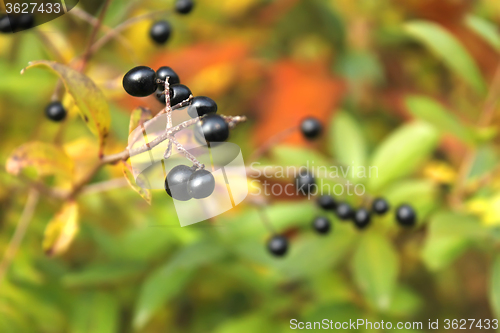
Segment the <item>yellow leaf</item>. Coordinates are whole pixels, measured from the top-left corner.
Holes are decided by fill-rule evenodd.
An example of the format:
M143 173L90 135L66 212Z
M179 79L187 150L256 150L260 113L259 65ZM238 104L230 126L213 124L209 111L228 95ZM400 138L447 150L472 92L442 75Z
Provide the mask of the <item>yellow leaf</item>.
M44 66L49 68L55 72L63 81L69 95L70 94L79 110L80 115L89 128L91 132L99 138L100 142L101 152L105 140L108 135L111 121L109 111L109 107L103 94L93 81L85 75L73 69L61 64L54 62L42 60L31 62L21 73L30 68L40 66Z
M135 180L133 175L130 170L131 166L123 162L123 172L126 179L129 184L147 203L151 205L152 195L148 185L148 181L146 177L139 175L137 180ZM143 184L143 187L137 185L138 182Z
M449 184L453 183L456 179L457 175L456 171L447 163L443 162L432 161L427 164L424 169L424 175L428 178L432 179L440 183L445 184Z
M29 142L17 148L9 157L6 164L6 171L17 176L25 167L33 167L37 172L39 176L55 175L60 176L66 179L72 179L74 167L72 160L58 147L52 144L40 142Z
M131 114L129 126L129 134L136 128L152 118L152 114L150 110L146 108L142 107L137 107L139 108L134 109Z
M60 211L56 215L49 223L46 228L43 243L43 249L46 254L51 256L61 254L66 251L78 231L78 207L75 201L70 201L64 205Z
M500 193L490 198L479 198L473 199L468 202L466 206L468 211L475 214L479 216L484 224L490 226L495 226L500 225Z

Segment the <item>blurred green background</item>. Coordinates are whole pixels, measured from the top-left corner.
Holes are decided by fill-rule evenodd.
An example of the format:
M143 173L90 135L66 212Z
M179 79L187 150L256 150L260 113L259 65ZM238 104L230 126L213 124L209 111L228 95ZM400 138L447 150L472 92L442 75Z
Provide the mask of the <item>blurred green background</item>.
M334 223L332 233L322 238L312 231L311 220L320 212L313 200L283 196L268 196L265 211L275 229L290 238L290 251L284 259L268 255L265 244L270 235L256 210L254 192L238 207L211 220L181 228L171 199L162 191L153 191L151 206L123 181L122 166L107 166L100 170L78 198L78 231L67 250L48 256L42 247L46 227L65 203L38 192L33 180L64 191L70 184L56 175L39 178L29 167L17 176L8 173L4 167L12 151L29 141L53 143L76 164L71 177L78 180L97 160L98 142L72 108L64 124L46 121L43 110L53 95L63 99L63 90L56 90L57 76L40 68L19 73L30 61L47 59L75 67L88 44L92 27L81 15L99 16L101 1L81 0L75 11L27 32L0 36L0 252L0 332L288 332L292 318L302 321L344 321L362 319L391 322L422 321L426 332L428 320L483 319L482 326L500 316L500 194L498 97L500 93L500 3L496 0L356 0L198 0L191 15L181 16L174 13L172 0L112 1L97 37L130 18L153 12L173 23L173 37L164 48L154 45L147 36L153 20L141 20L121 33L122 39L113 39L92 57L84 73L104 92L111 113L111 131L104 151L110 155L126 148L131 110L146 105L156 114L162 107L153 97L141 99L127 96L121 86L122 75L135 65L172 66L195 95L206 95L217 101L221 115L246 115L249 120L232 131L230 141L239 144L248 163L252 153L274 135L299 123L305 116L315 116L324 123L324 136L311 144L295 132L258 159L262 166L300 166L313 161L316 166L347 165L378 166L379 178L349 180L365 185L369 196L385 196L393 207L407 201L418 211L418 227L404 231L395 224L393 210L362 232L328 214ZM12 239L21 221L28 226L24 237ZM356 206L364 204L362 197L352 196L343 198ZM273 182L283 184L292 180L277 179ZM324 179L332 185L339 179ZM106 184L105 191L95 184Z

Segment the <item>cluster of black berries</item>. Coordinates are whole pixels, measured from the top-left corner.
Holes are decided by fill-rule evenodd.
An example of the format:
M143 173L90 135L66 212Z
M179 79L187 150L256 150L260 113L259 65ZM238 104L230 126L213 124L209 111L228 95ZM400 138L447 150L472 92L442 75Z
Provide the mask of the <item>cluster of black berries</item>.
M200 169L196 170L195 167L189 167L185 165L178 165L169 172L165 180L165 190L171 197L177 200L184 201L192 199L201 199L209 197L214 192L215 186L215 180L213 174L204 169Z
M152 40L157 44L162 45L166 43L170 37L172 33L172 26L168 21L164 20L160 20L155 22L150 29L149 34ZM181 14L187 14L191 12L194 6L193 0L177 0L175 6L176 11Z
M30 13L22 13L24 14L15 15L11 14L5 15L0 16L0 33L11 33L28 29L34 27L35 23L34 15Z
M365 208L361 208L354 210L348 203L342 202L338 203L334 198L328 195L321 195L317 201L319 206L327 211L333 211L340 220L345 221L352 220L358 229L364 229L370 224L372 213L378 215L383 215L389 211L390 207L389 203L383 198L378 198L374 199L371 206L371 211ZM416 214L413 208L406 204L402 204L396 210L396 219L400 225L407 227L415 226L416 221ZM313 226L316 231L321 234L329 233L330 227L330 222L325 216L319 216L313 222Z
M372 213L378 215L383 215L389 211L390 207L389 203L383 198L377 198L372 201L371 210L362 207L355 210L347 202L337 202L331 195L322 195L317 200L318 205L326 211L330 211L335 213L339 220L344 221L352 220L358 229L364 229L370 224ZM395 216L398 223L403 226L408 227L414 226L417 218L415 210L409 204L402 204L396 210ZM322 124L315 118L309 117L301 122L300 129L304 137L309 140L314 140L322 133ZM268 242L267 246L270 253L276 256L281 256L285 255L288 249L288 241L286 237L282 235L274 235ZM295 186L306 194L310 193L312 188L316 182L314 176L309 172L300 172L295 181ZM315 231L320 234L328 234L331 229L331 222L329 218L325 216L316 216L312 222L312 226Z
M187 112L191 118L197 118L201 120L195 124L195 137L200 143L205 145L209 142L222 142L228 140L230 127L224 118L216 113L218 109L217 104L211 98L203 96L192 97L191 91L187 86L180 84L180 78L172 68L164 66L155 71L147 66L138 66L126 73L123 79L123 87L128 94L138 97L144 97L155 93L156 98L166 104L165 91L165 83L169 84L170 105L175 106L181 103L186 103L182 106L188 106ZM165 190L172 198L183 201L206 198L212 194L215 188L215 180L213 175L205 169L198 169L184 165L178 165L169 172L165 180Z

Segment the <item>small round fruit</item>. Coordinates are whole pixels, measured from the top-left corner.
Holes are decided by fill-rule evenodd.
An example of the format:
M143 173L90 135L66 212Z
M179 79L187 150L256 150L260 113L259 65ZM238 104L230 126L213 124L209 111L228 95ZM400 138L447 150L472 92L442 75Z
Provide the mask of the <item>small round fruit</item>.
M318 205L322 208L326 210L332 210L336 208L337 204L333 197L329 195L321 195L317 200Z
M229 126L226 122L224 118L216 114L210 114L203 117L200 122L201 130L206 141L211 142L223 142L227 140L229 136Z
M20 15L17 19L17 28L20 30L25 30L34 27L35 23L35 19L34 15L30 13Z
M288 249L288 241L284 236L278 235L274 235L268 242L267 247L271 254L275 256L281 257L285 255Z
M47 105L45 109L45 113L47 117L51 120L56 122L61 121L66 118L67 112L60 101L54 101Z
M11 15L4 15L0 16L0 32L5 33L10 33L14 31L16 27L16 22L17 20Z
M295 185L298 192L300 191L302 195L307 195L312 192L311 191L312 189L315 185L315 179L311 172L301 170L297 176L295 180Z
M215 180L213 175L208 170L202 169L194 172L189 179L188 186L188 192L193 198L197 199L201 199L209 197L214 191L215 187Z
M185 165L178 165L171 170L168 174L165 180L165 189L168 194L173 198L180 201L186 201L192 198L188 191L188 184L189 180L193 173L193 169Z
M318 216L320 217L316 217L313 221L313 227L316 231L317 233L321 234L325 234L329 233L331 226L330 220L327 218L323 216Z
M390 207L387 201L383 198L375 198L372 204L372 211L377 214L380 215L382 215L386 213L390 208Z
M193 0L177 0L175 6L176 11L181 14L187 14L191 12L194 6L194 4Z
M406 227L410 227L415 225L417 216L415 211L411 206L407 204L403 204L398 207L396 211L396 218L399 224Z
M362 229L368 226L371 220L370 212L367 209L363 208L359 208L354 214L354 222L358 229Z
M311 140L315 139L316 138L321 134L322 130L322 126L319 120L315 118L311 117L310 117L303 120L300 127L302 133L306 139Z
M194 118L208 114L217 113L217 104L211 98L203 96L198 96L194 97L187 111L190 117Z
M348 203L343 202L343 203L338 204L336 210L336 214L340 220L346 221L353 217L353 211L351 207Z
M144 66L139 66L132 69L126 73L123 79L123 86L126 92L131 95L137 97L144 97L148 96L152 94L156 91L157 87L156 80L156 74L154 70L148 67Z
M180 79L177 73L167 66L164 66L159 68L156 72L156 78L163 81L166 81L166 78L169 77L169 85L179 84L180 83ZM158 90L163 91L164 89L164 84L158 84Z
M170 23L164 20L160 21L158 21L153 24L150 29L149 33L152 40L157 44L162 45L166 43L170 37L172 31L172 27Z

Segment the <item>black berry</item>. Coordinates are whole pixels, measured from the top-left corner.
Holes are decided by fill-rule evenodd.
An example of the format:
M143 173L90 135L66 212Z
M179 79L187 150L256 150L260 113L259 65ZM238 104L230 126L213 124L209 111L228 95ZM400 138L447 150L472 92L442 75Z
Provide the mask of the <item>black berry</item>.
M201 199L209 197L214 191L215 187L215 180L213 174L206 170L202 169L194 172L189 179L188 186L188 192L193 198L197 199Z
M188 99L191 94L192 94L190 90L187 86L180 84L170 85L170 104L173 106L184 101ZM162 103L165 103L165 98L164 91L162 90L158 90L156 94L157 99Z
M188 184L189 180L193 173L193 169L185 165L178 165L171 170L168 174L165 180L165 189L168 194L174 199L182 201L186 201L192 198L188 191Z
M35 20L34 15L33 15L30 13L20 15L17 19L17 28L20 30L25 30L34 27Z
M167 66L164 66L159 68L156 72L156 78L163 81L166 81L166 78L169 77L169 85L179 84L180 83L180 79L176 72L172 70L173 69ZM158 90L163 91L164 89L164 84L158 84Z
M390 208L389 204L388 203L385 199L381 198L375 198L372 204L372 211L377 214L380 215L385 214Z
M177 0L175 6L177 12L183 14L187 14L191 12L194 6L194 4L193 0Z
M279 235L275 235L269 240L267 245L268 249L272 255L281 257L285 255L287 251L288 247L288 240L283 236Z
M368 226L371 220L370 212L367 209L361 208L354 213L354 219L353 219L356 226L360 229L362 229Z
M332 210L336 208L337 206L337 204L332 196L328 195L321 195L317 200L318 205L322 208L326 210Z
M295 184L297 191L304 195L311 193L312 189L315 185L315 179L313 175L308 171L300 170L295 180Z
M45 113L48 118L53 121L59 121L63 120L66 116L67 112L60 101L54 101L47 105L45 109Z
M348 220L352 218L353 216L353 211L351 207L348 203L340 203L339 205L338 203L336 210L336 214L340 220Z
M329 233L331 226L330 220L328 218L321 216L317 217L313 220L313 228L320 234L325 234Z
M156 43L160 45L161 45L165 44L170 37L172 30L171 24L168 22L164 20L160 21L158 21L153 24L150 29L149 33L152 40Z
M319 120L315 118L311 117L304 119L301 124L301 131L305 138L311 140L316 138L321 134L322 130L322 126Z
M123 79L123 86L126 92L131 95L137 97L143 97L148 96L154 93L157 88L156 79L156 74L154 70L148 67L144 66L139 66L132 69L127 73L125 75Z
M4 15L0 17L0 32L5 33L10 33L14 31L16 27L16 22L15 18L10 15Z
M196 96L198 97L194 97L188 109L188 113L191 118L194 118L208 114L215 113L217 112L217 104L211 98L203 96Z
M229 136L229 126L226 122L224 118L216 114L210 114L203 117L200 122L200 128L205 140L209 142L222 142L227 140Z
M399 224L403 226L410 227L415 225L417 216L415 211L410 205L404 204L398 207L396 211L396 218Z

